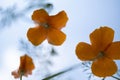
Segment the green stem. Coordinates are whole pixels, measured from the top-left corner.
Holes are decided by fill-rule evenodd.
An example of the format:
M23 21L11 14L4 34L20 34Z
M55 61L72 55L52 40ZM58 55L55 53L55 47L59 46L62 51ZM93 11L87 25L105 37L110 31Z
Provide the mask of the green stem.
M117 79L115 80L120 80L120 78L113 76L110 77Z
M81 65L82 64L79 64L75 65L67 69L57 73L47 77L41 80L49 80L59 75L61 75L65 73L74 69L75 69Z
M23 74L21 72L20 76L20 80L22 80L22 78Z
M70 71L75 69L79 67L81 64L76 64L78 65L75 65L67 69L60 72L54 74L43 79L41 80L49 80L55 77L63 74ZM110 77L117 79L115 80L120 80L120 78L113 76ZM105 78L101 79L103 80L107 79Z

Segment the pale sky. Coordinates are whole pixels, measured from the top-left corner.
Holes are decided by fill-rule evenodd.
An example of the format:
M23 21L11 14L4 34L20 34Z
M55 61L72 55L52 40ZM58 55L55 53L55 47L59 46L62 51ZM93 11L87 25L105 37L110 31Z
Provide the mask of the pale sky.
M114 41L119 40L120 40L120 0L56 0L58 1L53 0L49 0L49 2L53 3L54 7L52 12L49 14L55 14L62 10L65 10L68 15L69 19L69 20L65 28L63 29L62 29L65 34L66 32L67 38L63 45L55 47L59 53L59 56L54 58L53 61L55 63L53 68L50 70L53 72L57 72L66 68L70 67L70 66L80 62L79 58L78 60L75 54L75 48L77 44L81 41L88 42L89 44L89 34L95 29L100 27L101 26L108 26L114 29L115 31L115 37ZM11 71L12 71L18 68L19 64L19 58L23 53L20 52L17 47L18 47L18 40L22 38L28 39L26 37L26 33L29 27L34 27L34 23L26 22L20 20L16 22L12 24L13 25L9 28L6 28L0 31L0 49L1 53L0 60L1 65L0 70L0 79L3 80L16 80L11 75ZM5 8L6 6L13 5L13 3L17 3L19 6L23 5L22 1L20 2L18 2L18 0L4 0L0 2L0 6ZM80 68L80 72L76 71L75 78L77 78L74 80L87 80L86 77L85 73L82 72ZM22 80L30 80L31 75L29 78L25 78ZM29 14L29 20L30 18L30 12ZM118 65L120 65L119 63L118 61ZM76 76L77 73L78 76ZM110 79L113 80L113 79L114 78ZM95 79L98 80L100 79ZM78 74L79 72L79 76Z

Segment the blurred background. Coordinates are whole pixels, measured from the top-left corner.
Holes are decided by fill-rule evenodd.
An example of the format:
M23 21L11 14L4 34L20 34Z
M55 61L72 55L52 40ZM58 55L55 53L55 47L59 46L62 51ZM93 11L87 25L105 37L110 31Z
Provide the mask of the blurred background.
M0 79L3 80L15 80L13 76L12 77L11 72L19 68L19 59L21 55L27 54L33 58L36 67L32 75L27 77L23 77L23 80L76 80L118 80L117 78L113 77L99 78L93 75L91 72L90 68L91 62L83 62L78 59L75 54L75 48L78 43L82 41L89 43L90 43L89 38L89 34L95 29L100 27L101 26L108 26L114 29L115 33L114 37L114 41L120 41L120 0L73 0L69 1L65 0L30 0L2 0L4 1L0 1L0 50L1 57L0 55ZM47 41L44 41L41 45L36 47L31 44L28 40L26 36L27 31L30 27L34 27L35 25L33 21L31 20L31 16L34 10L39 9L40 9L43 8L51 15L54 15L63 10L65 10L69 18L69 20L65 28L62 29L63 31L67 36L67 38L65 42L60 46L53 46L47 43ZM120 78L120 71L118 71L114 76ZM117 64L119 69L120 69L120 60L116 61ZM15 79L18 80L20 79Z

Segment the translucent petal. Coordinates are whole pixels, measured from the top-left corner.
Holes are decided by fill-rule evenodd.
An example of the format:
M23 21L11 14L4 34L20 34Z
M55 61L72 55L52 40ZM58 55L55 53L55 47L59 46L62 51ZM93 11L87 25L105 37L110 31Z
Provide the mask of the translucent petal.
M33 28L30 28L27 33L28 40L34 45L36 46L42 43L46 38L47 32L44 27L37 27Z
M48 30L48 34L47 39L50 44L58 46L62 44L66 39L66 35L61 31L57 29L52 28Z
M66 24L68 20L67 13L66 15L65 11L63 11L59 12L57 15L51 16L49 17L49 21L48 24L52 27L59 29L63 28Z
M90 34L90 38L92 45L93 46L97 49L101 50L99 51L104 51L109 45L110 44L112 43L114 36L114 31L110 28L105 26L103 27L99 27L101 28L97 29Z
M20 62L19 71L23 71L24 73L24 74L28 72L31 72L35 67L33 63L32 58L27 55L22 56L20 58Z
M104 77L111 76L117 72L117 66L114 61L111 61L113 60L106 57L102 57L94 61L91 68L92 68L92 73L97 76L100 77Z
M92 60L97 57L98 53L92 48L92 46L84 42L80 42L76 47L76 51L75 49L77 57L82 60L84 61L87 60Z
M113 42L108 48L105 52L105 55L113 59L120 59L120 41L116 41L118 42Z
M17 71L13 71L11 74L15 77L13 78L19 78L20 77L20 73L19 75Z
M36 10L33 12L32 19L33 20L38 23L47 23L47 20L49 16L47 12L43 9L39 9L41 10Z

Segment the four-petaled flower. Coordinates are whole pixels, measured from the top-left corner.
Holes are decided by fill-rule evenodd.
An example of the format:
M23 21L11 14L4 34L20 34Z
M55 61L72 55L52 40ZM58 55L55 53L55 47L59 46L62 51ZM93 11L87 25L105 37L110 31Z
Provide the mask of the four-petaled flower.
M66 36L61 30L61 28L65 27L66 24L68 20L67 13L66 15L65 11L62 11L60 12L56 15L49 16L47 12L43 9L39 9L41 10L36 10L33 12L32 19L34 22L38 24L36 27L32 28L29 29L27 33L28 40L34 45L36 46L40 44L46 39L49 41L47 42L53 45L60 45L65 41L66 37Z
M117 60L120 59L120 41L112 42L114 37L114 31L110 28L106 26L102 27L99 27L101 28L97 29L90 34L90 38L91 44L90 44L83 42L78 43L78 45L76 47L76 54L79 59L83 61L90 61L92 60L93 62L91 67L92 71L93 74L100 77L112 76L117 70L117 66L113 60Z
M14 78L18 78L22 75L27 77L27 76L32 74L32 71L35 67L31 57L27 56L29 55L23 55L25 56L21 56L20 59L20 65L18 70L12 72L12 76L13 74Z

